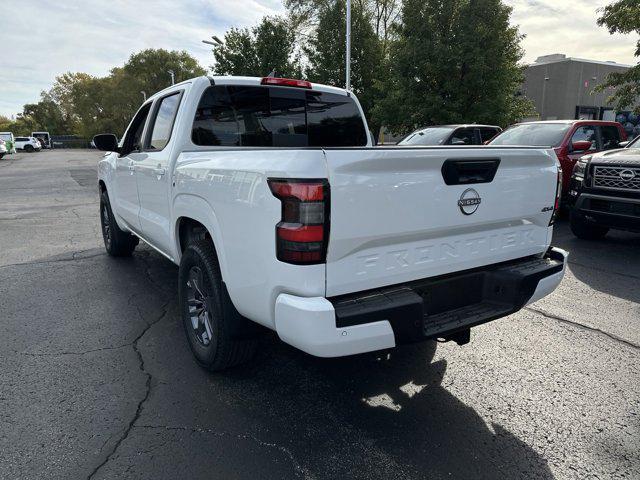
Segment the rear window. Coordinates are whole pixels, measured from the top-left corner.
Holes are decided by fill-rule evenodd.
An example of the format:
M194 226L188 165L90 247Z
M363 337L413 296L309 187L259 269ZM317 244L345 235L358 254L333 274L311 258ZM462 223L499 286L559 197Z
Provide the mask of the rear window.
M571 124L561 124L524 124L516 125L504 131L496 137L489 143L492 145L519 145L530 146L553 147L559 146L568 130L571 128Z
M361 115L353 99L343 95L283 87L247 86L211 86L204 92L197 109L192 130L192 140L196 145L207 146L295 147L326 147L363 146L367 144L367 136Z

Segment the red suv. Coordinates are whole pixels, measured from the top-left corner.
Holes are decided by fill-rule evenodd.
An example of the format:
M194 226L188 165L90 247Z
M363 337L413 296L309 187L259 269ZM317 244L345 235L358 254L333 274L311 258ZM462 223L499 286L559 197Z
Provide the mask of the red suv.
M581 156L610 149L621 148L619 144L627 139L624 129L620 123L615 122L591 120L555 120L520 123L509 127L489 142L490 145L509 145L540 146L553 147L562 166L563 180L563 197L567 191L574 165Z

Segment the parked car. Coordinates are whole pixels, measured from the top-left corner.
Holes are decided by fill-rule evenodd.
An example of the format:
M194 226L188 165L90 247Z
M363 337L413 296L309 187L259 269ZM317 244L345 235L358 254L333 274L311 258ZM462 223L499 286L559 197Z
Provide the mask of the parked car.
M97 148L109 152L98 163L101 223L106 251L113 256L131 256L140 238L179 266L178 285L182 323L195 359L207 369L217 370L249 360L256 347L256 323L276 331L282 340L314 356L335 357L391 348L401 343L436 338L466 344L472 327L510 314L554 291L564 275L567 253L549 245L557 206L560 173L555 159L546 149L480 148L374 148L357 96L342 89L292 79L232 77L199 77L170 87L150 97L136 113L120 143L112 133L93 137Z
M16 149L24 150L28 152L40 151L42 147L40 143L36 138L32 137L16 137L15 140Z
M6 145L6 143L4 140L0 139L0 161L8 152Z
M615 229L640 232L640 140L637 138L625 148L581 157L574 167L568 194L571 207L570 216L571 231L578 237L585 239L599 239L604 237L610 229Z
M398 142L398 145L404 146L435 145L481 145L490 140L503 130L498 126L470 124L465 125L435 125L419 129L413 132Z
M49 132L41 131L43 132L33 132L32 131L31 136L41 140L42 147L43 149L47 149L52 148L51 136L50 136Z
M581 156L611 149L620 148L620 142L626 140L626 134L622 126L617 122L590 120L553 120L521 123L511 126L495 137L489 144L497 145L553 147L562 167L563 177L563 199L565 199L574 165Z
M7 154L12 154L16 153L15 140L14 136L12 132L0 132L0 139L4 141L5 142L5 146L7 150Z

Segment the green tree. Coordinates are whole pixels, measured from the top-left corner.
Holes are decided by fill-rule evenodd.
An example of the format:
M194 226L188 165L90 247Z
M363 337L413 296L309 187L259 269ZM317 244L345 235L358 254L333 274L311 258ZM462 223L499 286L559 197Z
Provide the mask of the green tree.
M346 79L346 3L342 0L327 2L316 10L317 23L302 49L308 60L308 66L305 72L307 78L312 81L336 86L344 88ZM357 96L370 123L369 114L381 95L376 86L383 60L382 45L373 28L371 14L359 3L353 3L351 13L352 29L351 58L351 89ZM371 123L372 130L377 131L377 125Z
M281 17L264 17L260 23L251 29L241 29L233 28L226 32L224 38L224 44L213 46L213 52L216 62L211 68L216 75L265 76L274 70L280 75L286 77L299 78L301 74L300 60L294 54L295 36L287 20Z
M637 65L622 73L618 72L610 73L605 82L597 87L596 91L603 91L609 88L616 88L615 93L609 98L619 111L633 106L640 113L640 106L638 102L640 98L640 61ZM640 2L636 0L619 0L604 8L597 24L606 27L610 33L621 33L626 34L635 32L640 34ZM640 40L637 41L634 56L640 57Z
M422 125L473 122L506 125L532 112L532 102L516 94L524 78L523 67L518 64L524 54L519 44L523 36L509 22L511 8L503 4L501 0L403 0L402 19L397 28L397 37L390 46L389 71L382 87L385 91L384 99L375 106L374 116L394 131L404 133Z

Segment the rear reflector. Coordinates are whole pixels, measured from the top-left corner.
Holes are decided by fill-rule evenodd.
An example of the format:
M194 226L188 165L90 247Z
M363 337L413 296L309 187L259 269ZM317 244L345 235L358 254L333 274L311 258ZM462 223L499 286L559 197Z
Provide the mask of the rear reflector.
M329 186L327 180L287 179L269 179L268 183L273 195L281 201L281 220L276 226L276 255L279 261L295 264L316 264L325 263L329 230Z
M306 88L311 89L312 85L310 82L303 80L285 78L269 77L264 77L261 81L261 85L284 86L302 88Z

